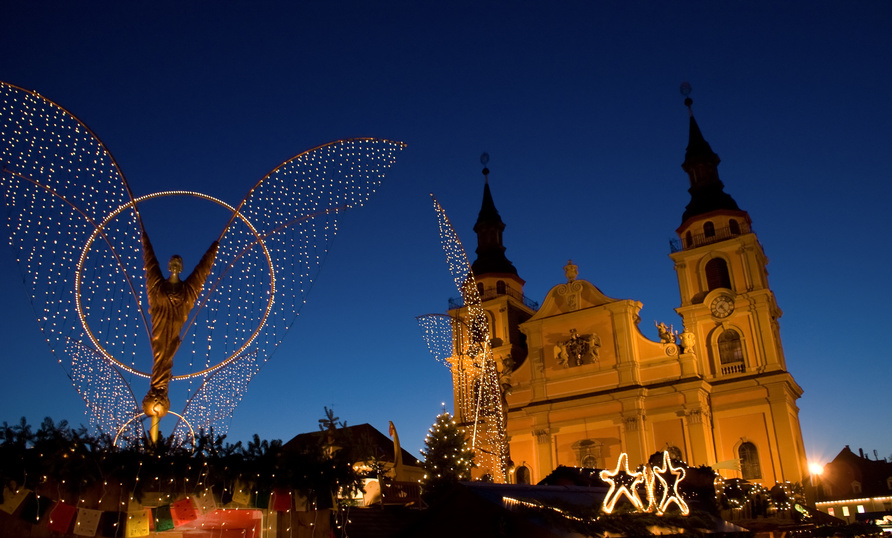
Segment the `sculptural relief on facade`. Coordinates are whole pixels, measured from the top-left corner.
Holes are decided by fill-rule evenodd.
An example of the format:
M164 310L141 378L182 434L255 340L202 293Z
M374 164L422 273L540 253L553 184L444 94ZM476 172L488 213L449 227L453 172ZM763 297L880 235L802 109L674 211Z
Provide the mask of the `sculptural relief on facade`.
M575 328L570 330L570 338L563 340L557 342L554 347L554 354L558 368L566 368L588 364L598 363L601 344L601 338L595 333L580 336Z

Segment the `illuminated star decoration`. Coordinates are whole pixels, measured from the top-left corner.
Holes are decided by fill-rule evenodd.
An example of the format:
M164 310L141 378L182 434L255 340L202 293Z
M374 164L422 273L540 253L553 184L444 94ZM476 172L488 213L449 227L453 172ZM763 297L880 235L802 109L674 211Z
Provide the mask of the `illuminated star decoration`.
M488 469L496 482L505 482L509 456L504 412L497 368L492 352L489 324L467 255L444 209L432 195L434 206L437 216L441 242L453 281L462 298L462 308L456 317L436 314L416 317L423 332L423 337L434 357L450 367L453 377L453 385L458 391L456 415L465 423L471 425L470 437L476 454L475 462L479 468Z
M636 491L638 484L644 481L643 473L639 472L631 472L628 467L628 455L625 453L621 453L618 460L615 471L603 470L599 473L601 480L610 483L610 488L604 500L602 507L603 511L608 514L612 513L616 504L620 497L624 496L632 503L636 510L643 511L644 507Z
M668 452L664 450L662 466L653 468L652 472L657 481L659 481L661 488L660 500L657 504L657 514L661 515L666 512L669 505L674 502L679 508L683 515L689 515L689 509L678 490L678 486L685 477L685 468L673 466Z
M187 403L181 414L194 429L214 427L215 433L224 434L230 417L250 381L280 343L302 307L337 230L339 213L368 201L404 144L369 138L340 140L305 151L278 165L253 186L240 204L234 206L205 194L188 191L171 191L135 197L111 153L87 126L64 108L36 93L0 81L0 186L6 201L10 239L43 334L60 365L86 403L91 424L105 433L125 432L130 440L140 437L139 404L153 365L141 243L142 221L138 208L173 196L221 206L231 218L218 237L220 245L214 266L183 330L170 386L171 396ZM189 432L182 419L171 431L182 441Z

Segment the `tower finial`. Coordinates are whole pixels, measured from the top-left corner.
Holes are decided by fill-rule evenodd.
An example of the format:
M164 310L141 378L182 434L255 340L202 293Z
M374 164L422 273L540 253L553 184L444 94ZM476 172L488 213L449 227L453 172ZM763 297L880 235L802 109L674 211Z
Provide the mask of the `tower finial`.
M693 117L692 107L693 101L689 96L692 89L691 84L687 82L683 82L680 87L680 91L683 96L685 96L684 105L688 108L690 116Z
M488 178L489 170L486 165L488 164L489 158L489 154L485 152L481 155L480 160L481 164L484 166L482 172L485 178L485 183L489 184L488 183Z

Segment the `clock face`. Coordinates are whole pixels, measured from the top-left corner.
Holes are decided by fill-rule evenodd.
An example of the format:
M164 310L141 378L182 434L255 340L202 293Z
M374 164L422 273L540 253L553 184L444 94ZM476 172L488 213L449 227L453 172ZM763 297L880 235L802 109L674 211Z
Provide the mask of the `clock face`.
M713 316L720 318L724 318L728 316L733 312L734 306L732 298L726 295L720 295L713 300L710 306L710 310Z

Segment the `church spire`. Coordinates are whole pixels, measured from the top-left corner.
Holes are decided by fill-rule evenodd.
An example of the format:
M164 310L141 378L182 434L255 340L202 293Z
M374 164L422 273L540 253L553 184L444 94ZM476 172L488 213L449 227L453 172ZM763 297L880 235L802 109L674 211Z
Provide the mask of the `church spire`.
M690 117L689 140L686 150L685 159L681 166L689 176L691 200L687 206L682 218L682 224L693 217L717 210L727 210L740 211L739 207L731 196L723 191L724 186L719 177L717 167L720 162L718 155L714 153L709 144L704 138L693 114L691 106L693 102L690 97L686 97L685 104L688 108ZM683 85L683 94L687 94ZM687 93L691 88L687 86Z
M472 264L472 271L476 277L491 273L517 275L517 270L504 254L505 250L502 241L502 236L505 226L495 206L488 182L488 171L487 165L489 157L485 152L481 157L481 162L484 166L483 173L485 179L482 205L474 228L478 241L478 245L476 250L477 258Z

